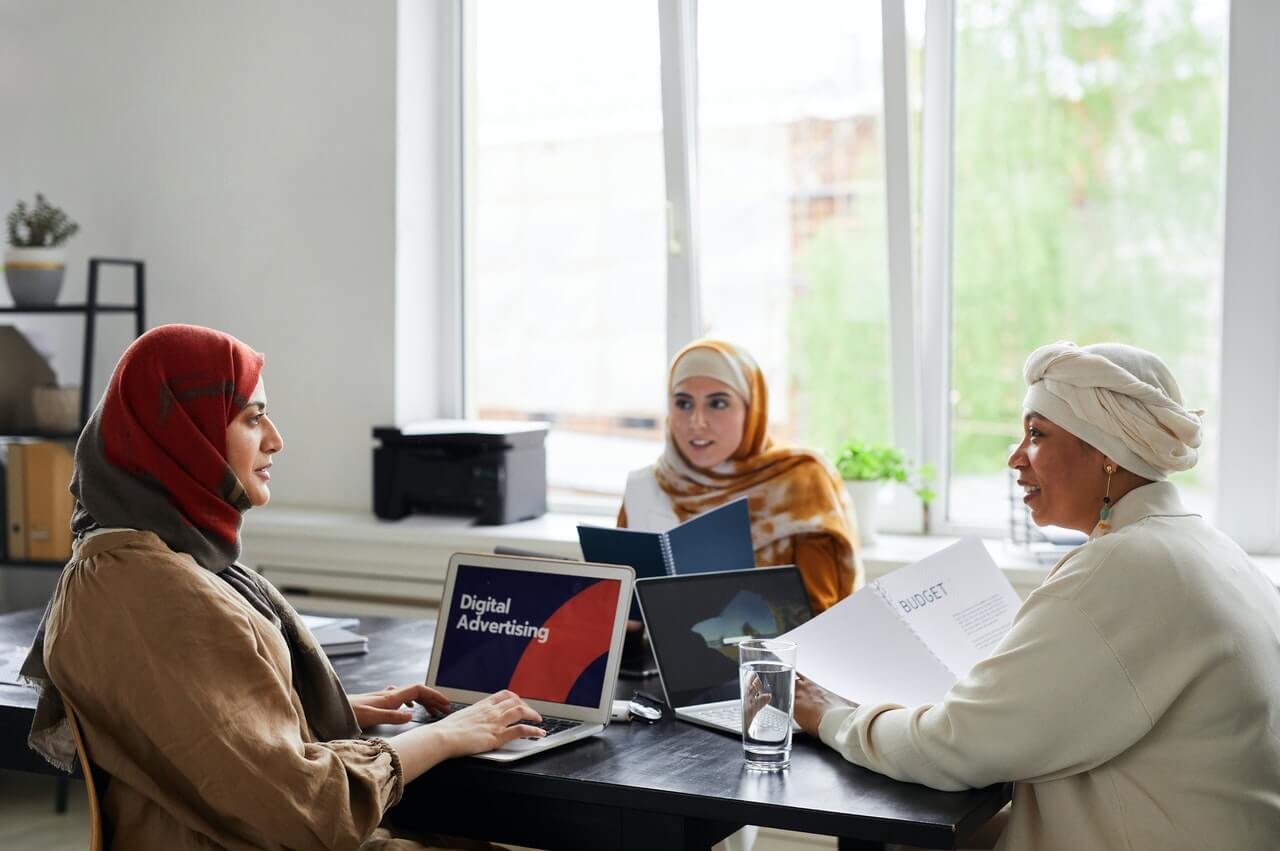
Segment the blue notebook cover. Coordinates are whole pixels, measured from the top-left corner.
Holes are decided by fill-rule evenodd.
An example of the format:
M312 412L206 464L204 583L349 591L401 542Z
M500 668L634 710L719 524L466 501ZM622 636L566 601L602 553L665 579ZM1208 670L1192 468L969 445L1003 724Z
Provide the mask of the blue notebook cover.
M579 540L585 561L632 566L638 578L754 568L755 564L747 498L743 497L696 516L665 532L656 532L585 525L578 525Z
M689 519L665 533L673 576L678 575L755 568L755 562L747 497L743 497Z
M747 497L743 497L696 516L666 532L657 532L579 525L578 534L584 559L589 562L626 565L634 568L637 578L755 568ZM639 611L633 600L632 617L639 620Z

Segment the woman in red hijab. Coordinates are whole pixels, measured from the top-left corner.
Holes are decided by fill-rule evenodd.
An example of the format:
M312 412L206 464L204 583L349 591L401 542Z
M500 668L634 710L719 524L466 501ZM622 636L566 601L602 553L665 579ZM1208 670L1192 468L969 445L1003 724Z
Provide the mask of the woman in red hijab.
M242 512L269 501L272 462L284 442L268 415L262 356L228 334L193 326L169 325L145 333L126 351L79 441L71 490L77 501L72 523L76 543L22 672L41 692L30 745L67 771L76 757L71 720L76 719L94 765L109 777L102 804L110 842L118 848L252 847L302 849L420 847L402 840L370 839L387 809L400 798L404 784L446 758L492 749L517 736L537 736L541 731L520 721L540 717L511 692L499 693L467 710L386 739L361 737L361 727L410 721L412 701L442 711L448 703L438 692L420 685L347 696L326 658L294 610L267 580L238 564Z

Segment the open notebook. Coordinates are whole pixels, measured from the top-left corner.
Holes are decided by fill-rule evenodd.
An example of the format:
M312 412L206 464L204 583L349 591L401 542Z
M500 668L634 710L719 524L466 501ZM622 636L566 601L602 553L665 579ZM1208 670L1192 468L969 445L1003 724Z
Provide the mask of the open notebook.
M578 535L585 561L627 565L634 569L638 578L754 568L755 563L747 498L743 497L693 517L665 532L578 525Z
M780 637L797 642L798 671L822 686L859 703L893 702L909 706L940 701L953 684L991 651L1006 634L1022 601L978 539L965 539L941 551L872 582L847 599Z

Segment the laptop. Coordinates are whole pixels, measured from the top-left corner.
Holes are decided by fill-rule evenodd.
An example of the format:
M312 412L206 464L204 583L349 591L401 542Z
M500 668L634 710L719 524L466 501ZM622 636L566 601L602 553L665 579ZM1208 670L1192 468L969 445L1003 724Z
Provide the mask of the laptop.
M542 715L545 738L517 739L496 750L475 756L504 762L519 759L602 732L609 723L634 577L630 567L515 556L457 553L450 558L426 681L450 700L454 709L463 708L501 689L511 689Z
M657 663L664 696L677 718L741 736L741 711L737 644L748 638L773 638L809 620L814 615L799 572L795 565L747 570L639 579L636 583L636 592Z
M602 732L609 722L635 572L629 567L507 555L457 553L450 559L425 683L447 697L455 711L508 687L542 715L546 737L515 740L478 758L510 762ZM418 720L432 720L421 713Z

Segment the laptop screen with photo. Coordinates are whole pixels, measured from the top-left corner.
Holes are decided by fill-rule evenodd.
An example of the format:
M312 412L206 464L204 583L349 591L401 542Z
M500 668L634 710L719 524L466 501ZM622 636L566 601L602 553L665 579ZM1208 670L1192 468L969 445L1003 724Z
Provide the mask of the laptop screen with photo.
M441 643L434 685L485 693L509 688L524 698L590 708L600 705L621 589L619 580L545 572L533 572L463 563L458 565L443 630L436 639Z
M674 707L688 706L739 697L737 643L747 638L773 638L811 619L812 610L798 571L794 566L639 580L635 586L667 696Z

